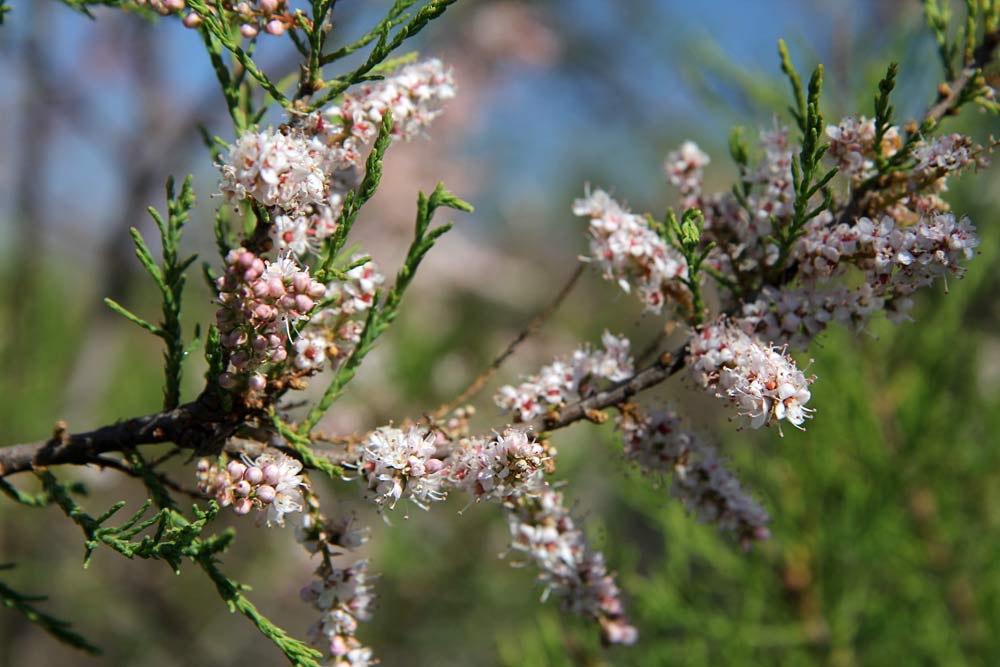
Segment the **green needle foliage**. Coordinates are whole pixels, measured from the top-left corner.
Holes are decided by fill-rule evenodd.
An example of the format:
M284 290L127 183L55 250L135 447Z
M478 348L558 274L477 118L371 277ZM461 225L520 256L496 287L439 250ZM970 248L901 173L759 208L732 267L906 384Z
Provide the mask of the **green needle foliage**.
M93 655L100 655L102 651L73 630L70 622L59 619L39 610L33 603L42 602L48 599L44 596L31 596L19 593L0 581L0 602L3 606L20 612L30 621L36 624L57 640L72 647ZM0 564L0 571L7 570L15 567L11 564Z

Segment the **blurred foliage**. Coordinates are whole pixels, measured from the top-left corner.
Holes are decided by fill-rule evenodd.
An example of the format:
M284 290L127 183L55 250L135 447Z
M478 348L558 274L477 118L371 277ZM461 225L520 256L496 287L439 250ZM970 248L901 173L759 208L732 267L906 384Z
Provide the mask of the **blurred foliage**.
M995 223L1000 180L994 172L967 175L953 194L953 207L979 223L983 244L965 279L919 300L915 324L894 327L882 321L860 338L833 329L812 347L816 416L805 433L737 432L725 421L712 430L744 480L773 515L773 538L745 555L734 542L689 518L661 485L625 469L614 431L583 423L558 436L559 478L572 481L566 492L620 578L642 638L637 646L604 651L586 622L563 617L552 602L539 606L532 570L508 567L506 527L491 509L452 501L384 528L372 517L380 610L359 636L375 644L384 665L543 667L617 665L1000 665L1000 454L994 434L1000 430L1000 304L996 264L1000 257L1000 225ZM57 646L11 611L0 610L0 665L187 665L194 654L210 665L282 664L263 637L224 609L202 577L185 577L98 554L87 576L81 576L79 532L53 509L25 510L0 502L0 560L19 563L3 580L19 591L45 591L44 611L65 619L106 652L100 661ZM0 303L4 327L0 344L0 443L45 435L64 409L69 384L95 408L75 428L156 410L160 404L160 348L140 332L93 311L100 298L61 258L45 257L46 268L18 300ZM474 373L507 341L492 331L512 332L531 316L473 294L444 295L447 318L430 318L418 307L404 308L367 379L343 405L371 400L378 418L421 414L452 395L432 378L435 362L454 354ZM312 569L287 532L245 527L227 561L227 573L252 583L263 610L300 637L314 618L295 594ZM584 283L538 342L510 362L504 381L575 340L594 337L604 324L633 332L638 311L593 279ZM552 183L548 224L534 238L561 239L567 256L584 244L566 226L568 199L578 192L582 165L569 165L563 182ZM768 82L753 81L707 44L699 58L729 65L714 78L741 82L749 108L770 107L778 81L776 60ZM136 508L144 496L109 473L78 472L92 494L79 502L99 508L124 497ZM884 71L885 61L853 65L870 80L845 92L845 107L869 111L873 83ZM903 89L922 73L905 69L929 42L906 27L891 47L903 54ZM184 322L204 321L210 312L207 293L191 293ZM689 412L706 431L718 419L718 405L691 402ZM125 306L151 303L156 295L145 285L134 285ZM692 138L721 146L726 129L711 125ZM325 502L351 508L356 489L342 486ZM108 359L97 378L80 356L96 351ZM995 117L966 122L973 137L995 128ZM391 383L396 404L388 406L368 387ZM80 336L105 322L93 348ZM683 384L667 387L671 401L684 400ZM661 178L650 165L643 193ZM656 325L643 320L640 341ZM709 172L729 170L720 158Z

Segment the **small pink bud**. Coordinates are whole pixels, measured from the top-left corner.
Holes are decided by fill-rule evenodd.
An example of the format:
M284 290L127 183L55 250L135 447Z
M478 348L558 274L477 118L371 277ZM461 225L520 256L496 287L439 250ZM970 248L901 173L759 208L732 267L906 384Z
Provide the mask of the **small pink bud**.
M163 0L162 4L165 8L171 12L177 12L185 8L186 5L185 0Z
M220 386L226 389L231 389L235 387L237 383L235 378L232 374L228 373L223 373L219 376L218 381Z
M270 306L266 304L259 304L254 309L254 316L261 320L269 320L273 318L275 314L274 309Z
M198 14L194 12L190 12L183 18L182 22L185 27L190 28L196 28L200 25L202 21L202 17Z
M251 344L254 350L260 352L264 351L268 346L268 338L264 336L260 335L256 335L253 339Z
M276 493L274 487L267 485L260 485L256 491L256 497L265 504L269 504L274 500Z
M253 506L252 501L248 498L242 498L234 504L234 510L237 514L241 515L245 515L249 513Z
M263 390L266 386L266 379L263 375L258 373L251 376L248 382L248 386L251 390L255 391L259 391Z
M233 490L237 495L242 496L247 496L251 493L252 489L251 485L245 480L240 480L233 486Z
M280 470L275 464L268 464L263 468L264 480L271 486L277 485L280 479Z
M254 26L250 24L243 24L240 28L240 32L243 37L249 39L255 37L258 33L258 29Z
M281 278L273 277L267 282L269 295L274 298L280 298L286 294L286 290Z
M283 309L287 310L291 310L295 308L295 298L290 295L286 295L280 298L279 304Z
M269 294L269 289L268 284L264 281L256 280L258 281L253 282L252 287L253 292L256 297L261 298L265 297Z
M268 346L273 349L273 348L277 348L282 346L283 342L282 338L276 335L272 334L268 338Z
M260 484L264 477L262 470L256 466L249 466L242 477L252 485L256 485Z
M304 272L297 272L293 278L293 287L295 292L300 293L306 293L311 285L312 282L308 274Z
M444 467L444 463L440 460L435 458L430 458L425 462L424 467L428 474L432 474L439 471Z
M240 480L247 468L243 463L233 460L228 463L227 470L232 479Z
M313 300L310 297L300 294L295 297L295 308L301 313L308 313L313 308L314 304Z
M211 465L210 461L205 458L201 458L203 459L199 459L196 465L196 469L200 472L206 472L210 469Z
M273 14L277 9L279 4L278 0L258 0L258 6L260 11L268 15Z
M241 370L246 369L250 360L249 356L245 350L238 350L230 359L232 365Z
M237 262L240 267L244 269L252 268L254 261L258 259L254 254L248 251L245 251L238 255Z
M279 36L284 33L286 27L284 23L277 19L272 19L266 24L265 28L266 32L274 36Z
M284 347L279 347L272 352L271 357L272 361L277 362L284 361L287 357L287 352Z
M308 295L314 298L318 298L324 296L326 293L326 287L322 284L313 280L308 291Z

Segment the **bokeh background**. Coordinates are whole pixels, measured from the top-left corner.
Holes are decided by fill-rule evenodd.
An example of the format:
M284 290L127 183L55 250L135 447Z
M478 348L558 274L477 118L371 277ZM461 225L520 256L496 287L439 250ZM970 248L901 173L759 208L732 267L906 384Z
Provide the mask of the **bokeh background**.
M358 511L374 530L367 554L380 574L378 617L360 631L387 666L714 665L1000 665L1000 367L999 180L997 171L968 175L952 186L951 202L978 223L984 243L966 278L920 295L914 322L897 328L880 321L859 337L831 330L810 349L816 417L805 432L737 431L720 406L673 380L645 400L679 406L716 441L773 516L773 539L744 554L730 538L690 519L660 483L627 469L612 428L581 424L558 434L559 474L571 502L618 574L643 639L635 647L604 650L587 622L560 615L554 600L541 605L530 568L510 568L506 527L494 509L454 499L429 511L396 512L390 527L370 514L352 484L323 484L327 512ZM825 110L831 120L853 111L871 115L873 87L891 59L903 63L895 101L899 119L916 117L933 97L941 71L917 1L726 0L698 3L663 0L487 0L460 3L409 47L452 62L461 92L424 140L390 150L384 187L362 215L357 239L389 273L404 254L417 191L441 180L476 207L426 260L396 326L322 426L344 434L425 412L457 394L554 294L586 248L581 223L568 210L586 182L609 189L637 210L660 212L674 200L659 167L664 153L690 137L712 155L707 184L724 189L736 173L725 152L728 129L737 123L754 130L784 119L788 96L776 55L776 39L784 36L801 71L823 61L827 68ZM78 430L158 409L161 401L160 343L109 312L100 301L109 295L142 315L156 317L156 296L131 253L130 225L153 237L145 206L163 206L162 185L168 174L195 173L199 204L186 236L188 247L214 262L210 228L216 174L197 134L198 123L229 140L231 132L199 39L174 20L155 23L102 10L93 22L55 2L15 2L0 33L0 445L45 437L58 417ZM98 660L59 646L13 611L0 609L0 665L281 665L284 659L242 617L230 615L201 575L99 552L85 573L80 532L56 510L25 510L0 501L0 563L17 563L2 579L19 590L50 595L45 610L65 618L106 652ZM489 393L606 328L629 334L640 350L661 325L594 275L587 275L549 324L516 354L477 402L482 427L501 424ZM314 614L296 595L314 567L289 533L243 523L224 569L253 587L251 599L292 634L303 636ZM137 507L142 489L113 473L75 470L91 492L84 504L96 514L123 497ZM359 35L387 2L344 0L335 36ZM189 281L185 326L212 318L211 294L195 271ZM282 73L294 62L283 40L263 39L258 53L266 71ZM972 112L947 124L982 140L997 127L996 118ZM202 367L196 355L187 371L186 396L197 394ZM176 472L191 485L191 467Z

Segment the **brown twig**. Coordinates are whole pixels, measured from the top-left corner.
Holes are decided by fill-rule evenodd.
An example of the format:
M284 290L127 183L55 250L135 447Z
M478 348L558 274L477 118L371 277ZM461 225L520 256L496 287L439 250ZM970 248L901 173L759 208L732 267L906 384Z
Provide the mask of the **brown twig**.
M511 342L494 360L458 397L440 406L429 415L434 418L440 418L465 403L478 393L496 373L503 364L527 338L535 334L553 314L569 294L584 271L585 265L581 263L576 268L573 273L548 306L537 315Z

